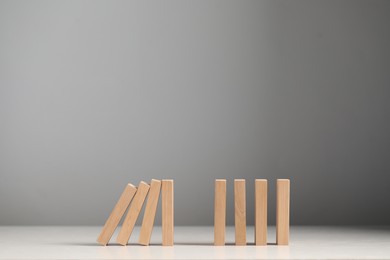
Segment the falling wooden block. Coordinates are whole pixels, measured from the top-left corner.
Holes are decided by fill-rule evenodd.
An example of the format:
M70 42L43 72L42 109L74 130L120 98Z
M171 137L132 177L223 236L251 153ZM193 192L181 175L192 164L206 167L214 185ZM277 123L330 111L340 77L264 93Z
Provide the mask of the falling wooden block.
M277 194L276 217L276 243L279 245L289 245L289 231L290 197L290 179L277 179Z
M105 223L105 224L97 240L97 242L101 244L102 245L107 245L120 221L129 205L133 197L137 190L137 188L131 184L129 182L125 188L115 206Z
M138 189L131 204L122 226L122 227L117 238L117 242L122 245L126 245L127 244L132 232L137 219L140 212L145 199L148 193L150 186L146 183L142 181L141 181L138 187Z
M161 189L162 197L162 246L173 246L174 240L174 180L162 180L162 185Z
M148 198L147 203L145 209L144 216L140 233L139 240L139 244L144 245L149 245L152 232L157 208L161 185L161 181L159 180L152 179L151 181Z
M214 245L217 246L225 245L225 236L226 214L226 179L216 179L215 182L215 190L214 213Z
M256 179L255 182L255 245L267 245L267 180L263 179Z
M235 212L235 244L238 245L246 245L246 197L245 180L243 179L235 179L234 182L234 190Z

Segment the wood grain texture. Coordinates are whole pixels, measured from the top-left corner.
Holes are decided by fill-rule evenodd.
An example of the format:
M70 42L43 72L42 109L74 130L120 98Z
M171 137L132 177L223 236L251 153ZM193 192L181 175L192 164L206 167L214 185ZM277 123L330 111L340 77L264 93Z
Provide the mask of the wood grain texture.
M173 246L174 242L174 180L162 180L161 195L162 193L162 246Z
M289 245L289 232L290 210L290 180L286 179L277 179L277 194L276 217L276 241L277 245Z
M97 242L102 245L107 245L119 223L129 205L137 190L135 186L129 183L125 188L116 204L108 218L105 223L100 234L97 239Z
M225 245L225 237L226 215L226 179L216 179L215 182L215 190L214 213L214 245L216 246L220 246Z
M161 186L161 181L159 180L152 179L151 181L148 198L147 203L145 209L144 216L140 232L139 240L139 244L144 245L149 245L152 232L156 213L159 198Z
M267 245L267 189L268 184L266 179L256 179L255 182L255 245Z
M138 187L138 189L131 204L120 231L117 238L117 242L122 245L126 245L128 242L139 214L142 208L142 206L147 195L150 187L147 183L141 181Z
M245 180L243 179L235 179L234 182L234 188L235 222L235 244L238 245L246 245L246 195Z

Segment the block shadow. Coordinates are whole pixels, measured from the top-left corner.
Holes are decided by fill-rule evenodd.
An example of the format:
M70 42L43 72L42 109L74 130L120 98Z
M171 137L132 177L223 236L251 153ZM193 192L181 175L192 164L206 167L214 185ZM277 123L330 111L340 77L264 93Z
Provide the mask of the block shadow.
M79 246L100 247L123 247L122 245L115 243L110 243L105 246L103 246L97 243L91 243L79 242L81 243L73 242L67 242L65 243L58 243L57 245L75 246ZM214 242L177 242L173 244L175 245L182 246L214 246L214 244L212 243ZM128 247L146 247L146 246L138 244L133 243L125 245ZM151 243L147 246L151 246L153 247L158 246L162 246L162 244L160 243ZM229 242L224 245L225 246L236 246L234 242ZM255 246L255 242L250 242L252 243L247 243L246 246ZM267 246L275 246L278 244L274 243L267 243ZM221 246L216 246L214 247L223 247Z

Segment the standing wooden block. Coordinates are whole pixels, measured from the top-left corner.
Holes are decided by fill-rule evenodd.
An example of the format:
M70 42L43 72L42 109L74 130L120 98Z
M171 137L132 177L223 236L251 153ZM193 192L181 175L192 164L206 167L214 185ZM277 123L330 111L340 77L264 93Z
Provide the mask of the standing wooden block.
M279 245L289 245L289 225L290 203L290 179L277 179L277 203L276 208L277 206L276 213L276 243Z
M159 196L160 195L161 181L159 180L152 179L151 182L148 198L147 203L145 209L144 216L140 233L139 240L139 244L145 245L149 245L152 232L156 213Z
M267 180L263 179L256 179L255 182L255 245L267 245L267 185Z
M226 214L226 179L216 179L215 182L215 190L214 213L214 245L217 246L225 245L225 236Z
M174 180L162 180L162 185L161 189L162 197L162 246L173 246L174 240Z
M246 245L246 197L245 180L243 179L235 179L234 182L234 190L235 212L235 244L238 245Z
M129 205L133 197L137 190L137 188L131 184L129 182L125 188L122 194L116 204L114 208L106 221L104 226L97 240L97 242L101 244L102 245L107 245L120 221Z
M147 183L141 181L138 187L138 189L131 204L127 214L124 221L121 229L117 238L117 242L122 245L126 245L127 244L132 232L139 214L141 210L142 206L147 195L150 187Z

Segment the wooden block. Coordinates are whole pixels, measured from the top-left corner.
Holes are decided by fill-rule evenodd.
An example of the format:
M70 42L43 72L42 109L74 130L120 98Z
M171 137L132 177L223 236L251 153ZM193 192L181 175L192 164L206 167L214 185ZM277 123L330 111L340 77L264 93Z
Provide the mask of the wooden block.
M174 180L162 180L162 185L161 189L162 197L162 246L173 246L174 240Z
M145 209L144 216L140 233L139 240L139 244L144 245L149 245L152 232L158 203L160 192L161 185L161 181L159 180L152 179L151 181L149 193L147 203Z
M255 182L255 245L267 245L267 185L267 180L263 179L256 179Z
M120 221L129 205L133 197L137 190L137 188L131 184L129 182L125 188L115 206L105 223L105 224L97 240L97 242L101 244L102 245L107 245Z
M214 245L217 246L225 245L225 237L226 215L226 179L216 179L215 182L215 190L214 213Z
M131 204L127 214L124 221L121 229L117 238L117 242L122 245L126 245L127 244L132 232L137 219L140 212L145 199L148 193L150 186L146 183L142 181L141 181L138 187L138 189Z
M290 204L290 179L277 179L277 194L276 217L276 241L277 245L289 245L289 226Z
M235 179L234 182L234 190L235 212L235 244L238 245L246 245L246 197L245 180L243 179Z

